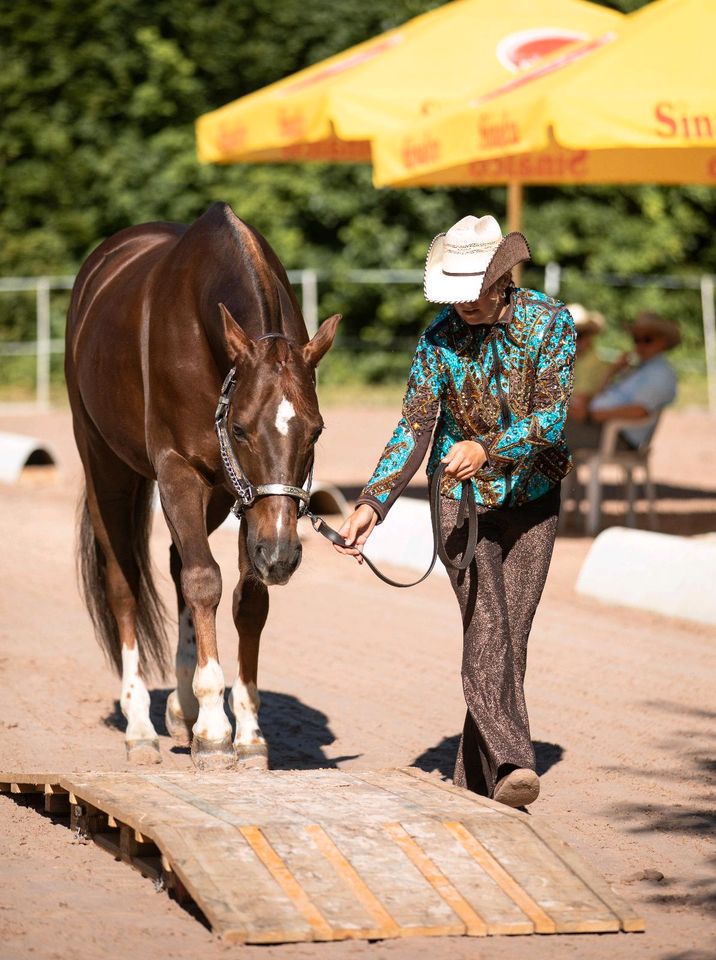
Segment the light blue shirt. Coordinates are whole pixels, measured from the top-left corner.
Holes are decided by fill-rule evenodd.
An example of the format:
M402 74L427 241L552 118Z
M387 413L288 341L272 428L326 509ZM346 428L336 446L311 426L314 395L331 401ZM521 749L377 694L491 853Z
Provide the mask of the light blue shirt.
M602 411L619 407L636 405L644 407L650 413L655 413L661 410L675 399L677 391L677 384L675 372L662 352L623 376L594 397L590 405L590 411ZM651 427L629 428L621 431L628 441L636 447L645 442L655 428Z

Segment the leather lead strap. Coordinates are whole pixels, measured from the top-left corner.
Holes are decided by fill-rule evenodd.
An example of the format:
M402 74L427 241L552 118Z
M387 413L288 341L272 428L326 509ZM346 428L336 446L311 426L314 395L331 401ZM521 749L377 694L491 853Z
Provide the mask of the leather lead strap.
M442 540L441 529L442 512L440 490L445 465L441 463L433 476L430 489L431 520L433 538L433 553L429 566L423 575L417 580L407 583L395 581L383 574L364 553L363 558L373 573L383 582L396 588L409 588L423 582L431 573L439 556L444 565L459 570L465 570L473 560L478 538L478 518L473 487L470 480L463 481L462 493L456 526L461 527L467 517L468 529L467 543L462 558L458 560L452 560L447 554ZM344 547L348 546L344 538L322 519L307 511L314 530L336 545Z

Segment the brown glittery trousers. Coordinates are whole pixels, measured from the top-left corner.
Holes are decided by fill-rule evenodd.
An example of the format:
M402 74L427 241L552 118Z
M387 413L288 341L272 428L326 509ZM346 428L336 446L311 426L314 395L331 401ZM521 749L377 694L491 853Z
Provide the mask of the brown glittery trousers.
M459 603L463 622L462 680L467 710L454 773L454 782L479 794L491 797L496 782L513 768L536 768L523 687L530 629L545 583L555 540L560 502L559 484L541 498L518 507L485 510L479 514L479 536L473 563L464 571L447 570ZM442 497L442 535L449 557L462 556L467 528L456 529L458 501Z

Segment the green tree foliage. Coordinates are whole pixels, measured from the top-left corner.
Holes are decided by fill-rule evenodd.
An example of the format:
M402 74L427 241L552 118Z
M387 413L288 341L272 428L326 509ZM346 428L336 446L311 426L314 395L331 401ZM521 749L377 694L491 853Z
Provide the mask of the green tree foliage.
M322 287L322 312L339 310L346 315L343 335L380 347L411 335L432 315L419 290L402 286L373 288L341 282L341 274L351 267L420 267L431 236L467 212L492 212L504 218L505 190L373 190L367 167L319 165L202 166L196 161L193 122L197 116L439 5L435 0L363 0L321 0L317 3L265 0L48 0L0 0L2 36L0 163L3 203L0 213L0 274L72 273L101 239L130 224L154 219L193 220L215 199L224 199L268 237L287 267L313 266L331 273L332 281ZM711 267L716 252L712 228L716 205L711 189L645 187L528 189L525 230L531 240L537 267L554 258L565 266L568 295L579 296L581 271L619 273L697 272ZM640 291L627 295L595 285L585 291L616 320L627 317L654 295ZM664 308L692 321L694 343L698 338L698 311L675 295ZM30 306L0 314L6 335L33 315ZM609 5L626 11L640 5L639 0L613 0ZM535 268L527 278L540 285L541 273Z

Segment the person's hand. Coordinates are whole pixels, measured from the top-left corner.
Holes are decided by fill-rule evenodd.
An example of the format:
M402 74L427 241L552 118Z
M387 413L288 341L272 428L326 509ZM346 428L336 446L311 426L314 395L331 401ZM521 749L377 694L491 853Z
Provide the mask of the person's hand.
M379 517L375 510L368 504L360 504L346 520L340 528L338 532L346 541L349 546L344 547L334 544L334 549L341 554L355 557L359 563L363 563L362 550L364 545L378 521Z
M487 459L485 451L481 444L474 441L461 441L453 445L441 462L445 464L445 474L460 481L473 477L482 467Z

